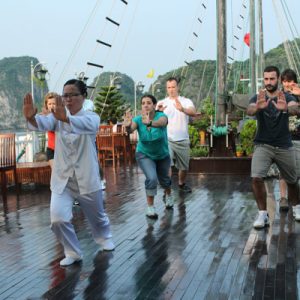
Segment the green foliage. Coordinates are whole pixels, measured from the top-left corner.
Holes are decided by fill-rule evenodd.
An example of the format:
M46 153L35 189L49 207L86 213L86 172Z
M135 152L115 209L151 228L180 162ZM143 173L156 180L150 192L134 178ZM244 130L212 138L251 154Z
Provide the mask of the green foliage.
M194 126L193 125L189 125L188 128L190 140L190 147L192 148L196 147L197 144L199 144L199 133L198 129Z
M128 104L124 101L120 92L113 85L112 87L106 86L102 86L97 96L94 101L95 108L95 112L100 115L101 115L101 122L106 122L113 117L120 121L128 108Z
M121 85L119 92L121 95L127 106L130 106L133 110L134 108L134 101L135 97L134 90L134 82L132 78L125 74L117 72L116 73L112 72L104 72L99 75L99 76L95 78L92 85L94 86L96 85L96 90L100 90L102 86L108 87L110 84L111 78L115 78L118 77L117 79ZM140 99L143 93L139 91L137 91L137 107L139 110L140 106ZM115 79L114 83L115 85L116 81ZM97 86L96 83L97 81Z
M191 149L190 153L191 157L207 157L209 154L209 147L207 146L203 146L199 145Z
M236 146L236 152L243 152L244 151L242 145L238 144Z
M246 121L245 122L242 129L240 133L240 137L241 145L244 152L245 150L246 155L250 155L252 154L254 149L254 145L253 141L256 133L256 120L250 119Z
M214 114L214 106L212 102L210 97L208 97L202 101L200 108L201 116L197 119L193 121L193 126L197 128L197 130L202 130L206 131L210 126L211 121L210 119Z
M193 125L198 131L202 130L206 131L210 125L210 119L206 116L200 116L202 117L198 119L193 121Z
M191 125L189 125L189 129L190 145L190 149L191 147L190 153L191 157L207 157L209 154L209 147L207 146L200 145L200 140L199 131L195 126Z
M235 120L234 120L230 122L230 127L233 132L233 133L237 134L237 130L238 128L239 122Z
M200 107L200 111L201 113L206 115L209 116L209 117L214 115L215 113L215 108L210 97L208 97L204 99L203 100Z

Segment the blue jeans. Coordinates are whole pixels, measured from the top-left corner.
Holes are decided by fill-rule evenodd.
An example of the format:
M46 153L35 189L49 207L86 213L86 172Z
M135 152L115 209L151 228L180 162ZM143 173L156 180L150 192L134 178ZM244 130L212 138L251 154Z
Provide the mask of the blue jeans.
M145 183L146 195L149 196L155 196L157 193L157 183L159 182L163 189L171 187L171 180L169 175L170 163L170 156L165 157L164 159L158 160L154 160L148 157L144 154L140 152L136 152L136 159L140 168L141 168L146 177Z

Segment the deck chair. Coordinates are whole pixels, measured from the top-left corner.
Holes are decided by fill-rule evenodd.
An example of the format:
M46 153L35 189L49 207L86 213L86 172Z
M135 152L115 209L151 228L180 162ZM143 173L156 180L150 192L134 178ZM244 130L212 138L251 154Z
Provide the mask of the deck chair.
M118 160L122 157L125 164L126 165L127 164L127 160L129 160L130 165L132 161L131 151L131 147L130 143L129 136L121 133L112 134L114 135L114 142L115 150Z
M107 136L112 135L112 127L114 126L110 125L100 125L99 127L98 134Z
M104 167L107 160L112 160L113 164L113 168L115 168L115 162L116 156L114 142L114 137L111 133L111 135L103 135L99 133L96 136L96 141L98 152L98 158Z
M6 172L12 170L14 175L14 179L17 190L17 195L19 195L18 178L17 179L16 163L15 140L15 134L0 134L0 162L1 184L1 190L3 202L7 202L7 176Z

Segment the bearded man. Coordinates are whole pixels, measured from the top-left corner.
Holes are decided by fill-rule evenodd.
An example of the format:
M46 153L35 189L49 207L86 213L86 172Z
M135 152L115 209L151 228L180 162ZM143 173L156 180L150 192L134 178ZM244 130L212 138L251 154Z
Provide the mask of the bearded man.
M300 222L300 201L298 195L296 167L295 154L289 130L289 114L294 115L299 113L297 99L291 95L283 92L278 89L280 73L277 67L273 66L269 66L264 69L264 83L265 89L260 91L259 94L251 98L247 111L247 115L256 116L257 122L257 131L254 141L255 147L253 155L251 169L252 185L253 191L259 211L258 216L253 225L257 229L269 225L269 219L267 211L266 194L264 180L272 163L276 163L283 178L286 182L288 186L288 196L289 200L294 207L295 219Z

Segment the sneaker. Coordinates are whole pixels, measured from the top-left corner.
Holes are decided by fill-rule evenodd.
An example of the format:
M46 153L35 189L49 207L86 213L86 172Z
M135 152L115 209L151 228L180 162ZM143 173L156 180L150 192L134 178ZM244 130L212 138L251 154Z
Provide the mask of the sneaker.
M179 185L179 190L187 193L191 193L192 191L192 190L189 186L184 183L184 184Z
M115 248L114 242L113 242L112 238L107 238L109 239L105 239L102 244L103 250L106 251L113 251Z
M101 180L101 189L104 190L106 189L106 180Z
M174 204L174 199L172 195L173 194L168 194L170 195L166 195L165 198L165 206L168 210L169 209L173 208Z
M74 264L74 263L79 262L82 260L82 257L73 258L73 257L66 256L65 258L60 261L60 266L64 267L67 266Z
M292 206L292 209L293 217L295 217L296 211L295 213L296 209L296 206Z
M146 211L146 215L147 217L155 219L159 217L158 216L157 214L154 206L148 206Z
M296 221L300 221L300 205L296 205L294 209L294 217Z
M98 241L98 244L100 244L100 246L95 253L96 256L99 252L106 251L113 251L115 248L114 242L113 242L112 238L108 238L106 239L100 239L102 240Z
M279 210L282 211L287 211L289 210L288 199L284 197L281 197L279 201Z
M113 242L112 238L108 238L106 239L101 239L100 244L101 245L99 250L108 251L113 251L115 248L114 242Z
M267 213L264 212L266 211L259 211L257 218L253 224L253 227L257 229L261 228L265 228L264 227L269 225L269 217Z

